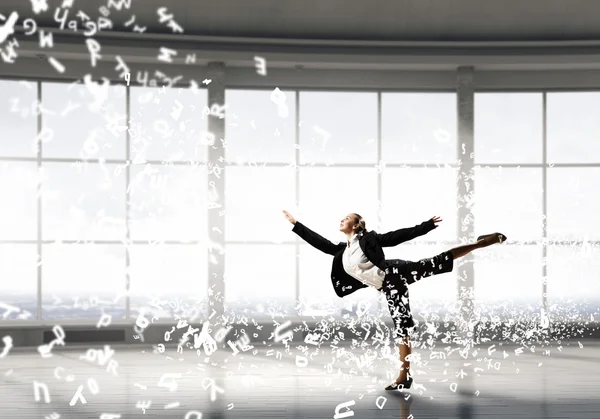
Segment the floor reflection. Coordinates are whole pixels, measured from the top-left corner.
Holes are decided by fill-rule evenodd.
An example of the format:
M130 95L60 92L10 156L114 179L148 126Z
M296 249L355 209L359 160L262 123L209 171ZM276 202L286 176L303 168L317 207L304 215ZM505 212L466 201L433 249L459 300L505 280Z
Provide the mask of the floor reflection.
M116 349L115 358L119 363L118 377L108 373L105 368L79 359L88 348L57 352L52 358L43 359L37 354L10 353L10 362L0 363L0 418L44 418L60 413L60 419L79 418L99 418L103 414L121 414L122 418L180 418L197 419L189 412L202 412L202 418L228 419L235 418L334 418L337 406L347 403L350 409L341 408L337 417L376 418L414 419L421 418L468 419L506 417L550 418L597 418L600 405L596 392L600 385L597 362L600 345L586 344L584 348L566 346L562 351L550 356L530 352L504 359L501 352L497 362L503 363L499 368L480 368L474 373L474 365L484 366L475 359L454 358L440 360L423 358L412 389L392 392L383 390L388 383L388 364L380 363L369 373L349 374L350 364L343 375L328 374L326 366L332 359L332 352L324 351L305 368L297 367L292 357L279 359L260 353L256 355L222 353L207 360L204 356L167 354L140 353L139 349ZM87 403L69 404L78 386L93 377L98 383L101 392L95 396L84 391ZM32 386L35 381L47 384L51 398L50 404L34 400ZM180 374L177 389L172 391L157 385L164 373ZM56 378L54 372L58 366L76 378L71 382ZM568 386L556 386L568 376ZM147 402L152 402L144 412L140 406ZM513 348L505 346L506 352L513 353Z

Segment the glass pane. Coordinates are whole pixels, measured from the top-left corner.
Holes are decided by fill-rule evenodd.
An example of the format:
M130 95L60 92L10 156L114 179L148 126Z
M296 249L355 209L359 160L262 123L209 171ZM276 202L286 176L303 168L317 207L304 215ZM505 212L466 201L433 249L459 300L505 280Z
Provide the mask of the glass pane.
M384 161L394 163L454 163L456 159L457 147L457 133L456 94L452 93L382 93L382 152Z
M36 245L24 244L0 244L0 293L2 296L0 302L10 307L0 307L0 321L22 319L35 320L37 316L37 250Z
M25 81L12 81L0 80L0 92L2 92L0 99L0 131L3 135L0 139L0 156L7 157L35 157L37 154L37 149L35 145L37 133L37 117L36 113L37 93L37 83Z
M549 240L565 240L600 239L600 229L594 227L600 225L600 196L597 189L600 184L600 168L550 168L548 172L548 219L547 226Z
M440 216L442 220L437 229L414 240L417 241L453 241L457 239L457 182L457 169L449 168L386 168L382 176L382 233L408 227L412 227L430 219L434 216Z
M294 91L281 91L286 97L287 113L280 113L276 104L271 99L272 91L240 90L226 90L227 124L226 131L227 143L226 156L228 161L240 163L247 162L293 162L295 153L294 147L296 131L296 97Z
M477 309L483 314L492 314L497 315L504 319L512 319L516 320L530 318L535 315L539 315L539 308L542 301L542 246L526 245L494 245L474 252L473 251L475 280L474 289Z
M475 168L474 186L475 194L473 209L476 236L498 232L506 235L511 242L518 241L538 240L542 239L543 213L543 190L542 169L520 168Z
M131 156L133 160L167 160L171 161L196 160L204 160L206 156L206 143L207 117L202 113L207 104L207 91L203 89L195 91L191 89L173 88L167 89L151 87L132 87L130 93L130 103L132 124L136 132L131 134Z
M118 127L127 126L126 101L126 87L117 85L105 85L98 83L92 87L88 87L84 84L75 84L42 82L42 130L41 134L42 144L42 153L43 157L64 158L91 158L124 159L126 147L126 129Z
M542 246L526 245L496 245L474 251L475 287L475 308L478 316L496 316L503 320L523 321L539 318L542 301Z
M600 163L600 119L598 115L600 108L600 92L559 92L547 94L547 123L548 163Z
M207 314L207 306L205 300L208 288L207 275L207 250L205 244L197 245L135 245L130 248L130 264L131 315L136 318L140 311L150 312L162 318L187 315L193 317ZM153 305L153 301L162 301L163 310L157 310Z
M293 240L288 230L291 226L281 212L285 209L291 209L296 202L295 172L293 168L264 168L228 167L226 178L226 206L227 210L225 235L228 241L233 240L237 241L270 240L276 242Z
M377 155L377 93L337 92L300 92L300 164L313 163L376 163Z
M90 163L76 163L72 164L44 162L43 167L43 189L42 218L43 236L44 240L123 240L126 234L125 221L125 177L122 165Z
M99 319L103 313L113 316L113 320L122 319L125 315L125 299L120 297L124 296L126 284L125 267L125 246L114 245L50 244L42 246L42 316L44 320L91 318Z
M543 123L543 95L539 93L476 93L475 98L475 131L475 162L479 164L527 163L542 163Z
M296 263L295 246L291 245L239 245L227 244L226 249L226 259L225 272L226 278L225 287L226 302L230 310L237 315L243 314L250 318L254 316L268 315L268 308L277 308L276 312L293 313L295 298ZM276 263L260 263L266 256Z
M132 240L204 240L207 236L207 222L206 217L207 199L206 170L204 166L169 166L148 164L143 166L131 166L131 219L130 223Z
M345 235L339 231L341 219L349 213L354 212L360 214L366 221L367 230L377 230L378 226L377 213L378 209L377 190L377 174L375 169L367 168L300 168L300 206L299 210L287 209L293 216L311 229L335 243L345 240Z
M32 240L37 238L37 193L38 175L36 163L11 162L0 162L0 195L5 204L0 206L0 240Z
M574 246L549 246L547 264L547 297L550 320L555 323L564 322L589 322L593 316L597 317L600 312L600 246L585 242L583 244Z

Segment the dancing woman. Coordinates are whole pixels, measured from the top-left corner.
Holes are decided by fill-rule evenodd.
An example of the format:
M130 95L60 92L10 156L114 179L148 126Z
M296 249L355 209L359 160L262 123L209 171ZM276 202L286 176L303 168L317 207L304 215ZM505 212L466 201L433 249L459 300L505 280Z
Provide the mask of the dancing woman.
M335 244L314 232L298 221L288 212L284 210L284 215L294 226L292 230L310 245L323 252L334 256L331 277L335 292L340 297L346 296L359 289L371 286L384 293L394 324L393 336L399 347L400 359L402 363L399 377L385 389L392 390L410 387L413 381L410 371L410 362L405 359L411 352L409 341L409 329L415 326L409 304L408 285L426 277L453 271L453 261L475 250L506 241L506 236L498 232L478 237L475 243L460 246L416 262L397 259L386 260L382 248L395 246L423 235L436 228L442 220L438 217L434 217L427 221L413 227L400 229L383 234L367 230L365 220L357 213L350 213L341 220L339 231L347 235L347 241Z

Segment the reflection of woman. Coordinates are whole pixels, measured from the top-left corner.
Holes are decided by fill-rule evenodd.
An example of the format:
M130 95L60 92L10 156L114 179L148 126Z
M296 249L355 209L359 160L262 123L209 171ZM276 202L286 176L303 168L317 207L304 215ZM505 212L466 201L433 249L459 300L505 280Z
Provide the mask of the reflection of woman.
M339 231L346 233L347 241L334 244L295 220L287 211L283 211L286 217L294 226L293 231L312 246L334 257L331 275L334 290L340 298L352 293L359 289L371 286L385 293L389 308L394 324L394 338L399 344L400 359L402 364L399 376L386 390L392 390L400 388L410 388L413 380L409 373L410 363L406 358L411 352L407 330L415 326L410 309L407 285L429 276L453 271L453 260L466 255L476 249L503 242L507 239L503 234L495 233L478 237L476 242L451 249L438 255L415 262L396 259L386 260L382 247L391 247L423 235L436 228L438 223L442 221L439 217L435 217L414 227L401 229L383 234L379 234L374 231L367 231L365 222L361 216L355 213L350 213L341 220Z
M392 398L399 404L400 410L400 419L409 419L415 416L411 416L411 405L414 399L413 399L412 395L408 394L396 393L392 393L393 397Z

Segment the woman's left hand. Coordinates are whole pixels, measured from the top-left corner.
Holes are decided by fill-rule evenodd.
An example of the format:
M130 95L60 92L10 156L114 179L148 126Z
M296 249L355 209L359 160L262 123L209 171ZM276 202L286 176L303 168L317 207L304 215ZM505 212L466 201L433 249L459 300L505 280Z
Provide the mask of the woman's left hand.
M435 223L437 228L437 224L441 222L442 221L443 221L440 217L436 216L435 216L431 219L432 221L433 219L434 225Z

